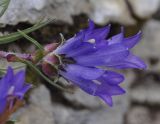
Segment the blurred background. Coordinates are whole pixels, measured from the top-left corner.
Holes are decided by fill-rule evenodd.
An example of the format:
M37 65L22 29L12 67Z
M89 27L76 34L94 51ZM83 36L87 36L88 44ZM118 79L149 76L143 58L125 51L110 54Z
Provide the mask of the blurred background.
M133 50L137 55L144 59L148 66L147 70L125 70L121 72L125 74L126 79L122 86L126 89L127 93L122 96L118 96L114 97L114 106L110 108L97 98L90 96L77 88L74 94L69 94L58 90L51 86L40 78L37 79L36 74L30 73L29 78L33 77L31 82L42 82L42 84L37 84L37 88L34 88L31 92L26 105L13 116L19 120L15 124L160 124L160 45L160 0L11 0L9 7L5 13L0 19L1 26L0 29L0 35L4 35L15 31L18 29L24 29L30 27L42 18L51 19L56 18L55 22L44 27L34 32L30 35L42 44L60 41L59 33L62 33L66 39L71 37L82 28L86 28L88 24L88 18L93 19L97 26L100 27L108 24L112 24L111 32L110 36L111 36L120 32L120 27L125 26L125 35L130 36L136 34L140 29L143 33L142 40ZM34 45L30 44L26 39L19 39L17 42L5 45L1 45L0 48L7 51L26 52L30 53L36 49ZM1 60L4 68L6 66L6 62Z

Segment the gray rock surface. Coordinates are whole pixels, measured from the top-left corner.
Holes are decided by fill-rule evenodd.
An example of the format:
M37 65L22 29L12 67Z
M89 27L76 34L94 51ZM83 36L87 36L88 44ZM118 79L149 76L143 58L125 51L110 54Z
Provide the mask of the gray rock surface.
M87 14L90 17L96 22L100 24L103 24L108 22L109 21L118 22L126 25L129 24L135 24L136 21L131 17L130 12L125 1L126 0L98 0L100 1L94 0L88 0L90 1L84 0L80 0L82 1L76 0L25 0L21 1L17 0L12 0L7 11L6 12L0 20L0 23L6 24L10 24L14 25L20 22L28 22L33 23L37 22L40 18L45 17L45 19L51 18L55 18L58 20L70 23L72 22L72 16L75 15L83 13ZM153 9L149 9L146 13L153 13ZM133 3L133 6L136 6L138 4ZM144 5L141 2L140 5Z
M99 107L103 104L100 100L99 98L98 100L98 98L85 93L85 92L80 89L76 89L76 90L73 94L65 93L64 94L64 95L66 98L67 99L71 102L78 106L84 106L89 108L93 108L91 109Z
M122 24L135 24L136 21L131 17L130 12L128 9L127 4L126 6L125 0L90 0L92 6L93 12L91 13L91 17L96 23L103 24L109 21L116 22L118 22Z
M129 0L129 2L132 7L134 12L138 17L143 18L147 18L151 16L157 11L160 6L160 0Z
M127 116L127 121L126 119L127 123L128 124L153 124L153 122L151 118L149 109L145 107L137 106L135 107L134 107L126 114Z
M145 80L145 84L144 82L138 82L143 84L137 86L133 89L130 92L130 96L131 94L130 98L134 101L141 103L147 103L152 105L156 104L160 104L160 84L159 86L158 82L154 82L153 80L147 79L149 80Z
M92 98L86 94L85 99L81 97L85 95L78 91L77 92L81 94L76 96L76 97L80 97L75 99L79 100L76 102L80 102L85 106L82 108L77 109L72 106L73 105L67 106L66 107L65 103L58 104L58 103L53 101L53 104L51 101L49 91L42 84L41 86L33 90L31 96L30 100L30 104L25 106L25 107L18 112L16 114L17 119L20 120L15 124L32 124L30 123L38 124L42 123L49 124L107 124L123 124L123 117L125 113L127 110L128 102L127 97L126 95L117 97L114 97L114 106L115 107L111 108L104 104L100 104L100 100L99 102L96 98L93 105L92 103L90 109L88 104L92 102ZM84 102L85 102L87 103L85 105ZM71 104L74 104L74 100L73 103Z
M160 111L159 109L155 109L154 111L154 109L142 106L136 106L134 107L126 114L127 118L126 123L129 124L159 124L160 122L160 117L159 119L160 115Z
M52 105L50 97L50 94L48 90L47 90L45 86L42 85L36 89L34 89L30 98L30 104L25 106L20 112L18 112L16 116L17 116L18 122L15 124L56 124L54 123L53 112L52 114L53 110Z
M82 1L76 0L22 0L24 1L18 0L11 0L9 7L6 12L2 17L0 20L0 23L6 24L10 24L14 25L20 22L26 22L33 23L38 22L41 18L50 19L56 18L58 20L71 23L72 21L71 17L74 15L76 15L82 13L88 13L89 9L90 8L88 3L87 0L80 0Z
M125 96L123 96L116 99L114 100L115 104L113 108L110 108L105 105L106 106L101 106L97 108L87 109L81 109L77 110L72 108L68 108L64 106L56 104L53 104L54 109L53 112L54 113L53 116L55 120L56 124L107 124L123 124L123 117L127 109L126 105ZM114 119L113 117L114 115Z
M131 16L131 13L129 8L126 2L126 0L77 0L22 0L24 1L16 0L11 0L11 2L8 9L1 19L0 18L0 23L6 24L10 24L14 25L20 22L25 22L34 23L36 22L43 17L46 19L55 18L59 21L63 21L69 23L73 22L72 21L72 16L84 13L85 14L87 15L97 23L100 24L104 24L110 22L108 21L117 22L126 25L130 24L135 24L136 20ZM160 1L158 0L129 0L129 3L132 7L135 14L141 18L147 18L151 16L157 11L159 6L160 6Z

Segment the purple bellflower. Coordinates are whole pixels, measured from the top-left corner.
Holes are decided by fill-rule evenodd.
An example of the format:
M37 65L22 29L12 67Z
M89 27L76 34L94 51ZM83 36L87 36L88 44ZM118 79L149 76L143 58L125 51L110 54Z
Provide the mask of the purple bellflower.
M120 74L106 69L106 68L121 69L134 68L141 69L145 69L146 67L145 63L138 57L132 54L130 50L132 48L140 41L141 35L141 31L135 35L131 37L125 38L124 35L123 28L120 33L108 39L108 35L110 31L110 25L102 28L95 29L94 23L91 20L89 23L89 28L82 30L73 37L68 40L62 45L59 46L48 55L49 57L46 56L46 62L52 63L53 54L54 55L58 56L60 63L59 68L59 74L68 80L69 80L86 92L91 95L100 97L102 99L110 106L113 106L112 100L112 96L117 95L123 94L126 92L118 85L124 80L124 76Z
M10 67L8 67L7 72L4 76L4 77L1 78L0 83L0 123L4 123L2 122L7 120L5 120L14 110L15 112L15 108L19 106L16 105L19 105L18 101L22 101L23 99L24 94L31 88L31 85L25 83L25 72L24 70L17 72L14 76L13 69Z
M117 69L126 69L130 68L145 69L146 65L141 59L133 54L130 50L132 48L140 41L141 37L141 32L139 32L135 35L127 38L124 37L124 32L122 27L120 33L109 38L109 36L111 25L101 28L96 29L94 23L90 19L89 24L89 28L82 30L73 37L69 39L63 44L59 45L59 43L53 43L49 44L44 47L44 52L43 56L39 59L37 59L39 54L21 54L9 53L0 51L0 57L7 58L8 61L16 61L16 58L26 59L26 60L30 61L35 64L36 63L40 64L41 62L43 72L48 76L54 78L57 74L72 82L74 84L79 87L84 91L91 95L100 97L103 100L110 106L114 105L112 101L112 96L124 94L126 92L119 86L124 80L124 76L118 73L110 70L112 69L116 70Z

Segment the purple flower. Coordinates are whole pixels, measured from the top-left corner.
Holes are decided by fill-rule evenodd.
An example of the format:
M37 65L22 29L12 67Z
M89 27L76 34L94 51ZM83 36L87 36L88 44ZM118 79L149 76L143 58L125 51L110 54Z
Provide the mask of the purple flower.
M4 77L1 78L0 83L0 115L4 112L7 106L9 106L9 110L10 108L11 110L14 105L14 103L16 99L21 100L22 100L24 95L31 87L31 85L30 84L26 84L25 81L25 72L24 70L17 72L14 76L13 69L10 67L8 67L7 72L4 76Z
M126 92L118 85L124 80L123 75L106 69L107 68L112 69L121 69L132 68L145 69L146 67L145 63L138 57L132 54L130 50L133 47L138 43L141 37L141 31L135 35L131 37L125 38L124 36L123 27L120 33L108 39L108 33L109 35L111 25L101 28L95 29L94 23L91 20L89 23L89 28L82 30L73 37L68 40L51 53L48 55L55 55L60 57L59 74L65 78L69 80L86 92L91 95L100 97L102 99L108 104L112 107L112 96L122 94ZM48 61L50 57L46 57L46 61Z

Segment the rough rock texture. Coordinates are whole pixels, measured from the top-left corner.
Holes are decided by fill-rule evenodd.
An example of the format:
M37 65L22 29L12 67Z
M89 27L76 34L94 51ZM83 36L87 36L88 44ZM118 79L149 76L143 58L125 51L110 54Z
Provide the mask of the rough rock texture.
M159 124L160 122L160 117L159 119L160 115L160 110L158 109L154 110L154 109L141 106L138 106L140 105L134 107L130 110L131 111L127 113L127 124Z
M33 124L31 123L38 124L54 124L54 120L52 112L53 112L53 110L51 102L50 95L49 91L45 88L46 87L42 85L36 89L34 89L30 98L30 102L31 102L30 104L25 106L25 108L23 108L20 112L16 113L17 119L18 117L18 122L15 124Z
M131 112L127 113L127 124L153 124L153 122L151 118L149 109L145 107L137 106L138 107L134 107L129 111Z
M48 90L42 85L32 91L32 94L30 100L30 104L25 106L21 111L17 112L15 116L16 117L17 117L19 121L15 124L32 124L30 123L38 124L42 123L43 124L90 124L118 124L123 124L123 117L125 113L127 110L128 103L127 96L121 96L114 99L115 106L114 108L110 108L106 106L107 105L101 103L94 97L93 99L86 95L86 96L80 91L77 91L76 96L77 97L79 97L77 101L78 105L79 104L83 103L83 108L75 109L72 105L68 106L65 105L65 103L58 104L58 103L53 101L52 105L51 103L50 94ZM95 103L90 106L89 108L89 104L91 103L90 99L91 100ZM85 99L79 99L83 97L84 95ZM117 119L112 118L113 116ZM73 100L73 95L72 97L72 102ZM69 100L71 99L70 97ZM76 97L75 100L77 99Z
M143 18L147 18L151 16L157 11L159 6L160 6L160 1L158 0L127 0L115 0L63 0L22 0L24 1L16 0L11 0L11 2L8 9L1 19L0 18L0 23L7 24L12 24L12 25L16 24L20 22L25 22L34 23L36 22L43 17L46 19L56 18L59 21L63 21L69 23L73 22L72 21L72 16L84 13L94 20L96 23L100 24L104 24L109 22L109 21L113 22L117 22L125 25L134 24L136 23L136 21L132 16L130 9L130 5L132 7L133 11L138 17Z
M130 12L128 9L127 4L126 6L125 0L97 0L99 1L95 0L90 0L90 1L92 5L93 12L91 14L91 18L96 22L101 24L101 23L103 24L109 21L117 22L117 21L123 24L135 24L135 20L131 17Z
M110 22L108 21L117 22L126 25L131 24L135 24L136 20L132 17L129 7L126 1L127 0L98 0L100 1L94 0L22 0L24 1L16 0L11 0L11 2L8 9L1 19L0 18L0 23L7 24L12 24L12 25L16 24L20 22L27 22L34 23L36 22L43 17L46 19L53 18L51 19L55 18L59 21L63 21L69 23L73 22L72 21L72 16L84 13L94 20L96 22L99 24L104 24ZM129 3L132 7L134 12L141 18L147 18L155 13L159 6L160 1L158 0L129 0Z
M87 94L83 91L79 89L78 89L73 93L75 94L64 93L64 95L66 98L67 99L71 102L73 102L75 105L80 106L84 106L88 108L96 108L101 106L102 104L102 103L99 99L94 97L95 96L89 96L91 95Z
M134 101L141 103L146 103L154 105L155 104L160 104L160 87L159 80L160 82L160 77L158 78L157 76L157 79L153 79L155 78L154 75L151 75L147 74L149 75L146 74L144 79L139 80L138 79L139 83L135 82L138 84L132 88L130 92L130 96L131 94L130 98Z
M133 9L134 12L138 17L143 18L147 18L153 15L158 9L160 5L160 1L158 0L128 0Z
M55 18L58 20L66 22L72 22L71 16L82 13L88 13L89 9L90 8L88 3L87 0L80 0L82 1L76 0L22 0L24 1L18 0L11 0L11 2L8 9L1 19L0 18L0 23L7 24L16 24L20 22L27 22L34 23L38 21L43 18L47 19L51 19Z

